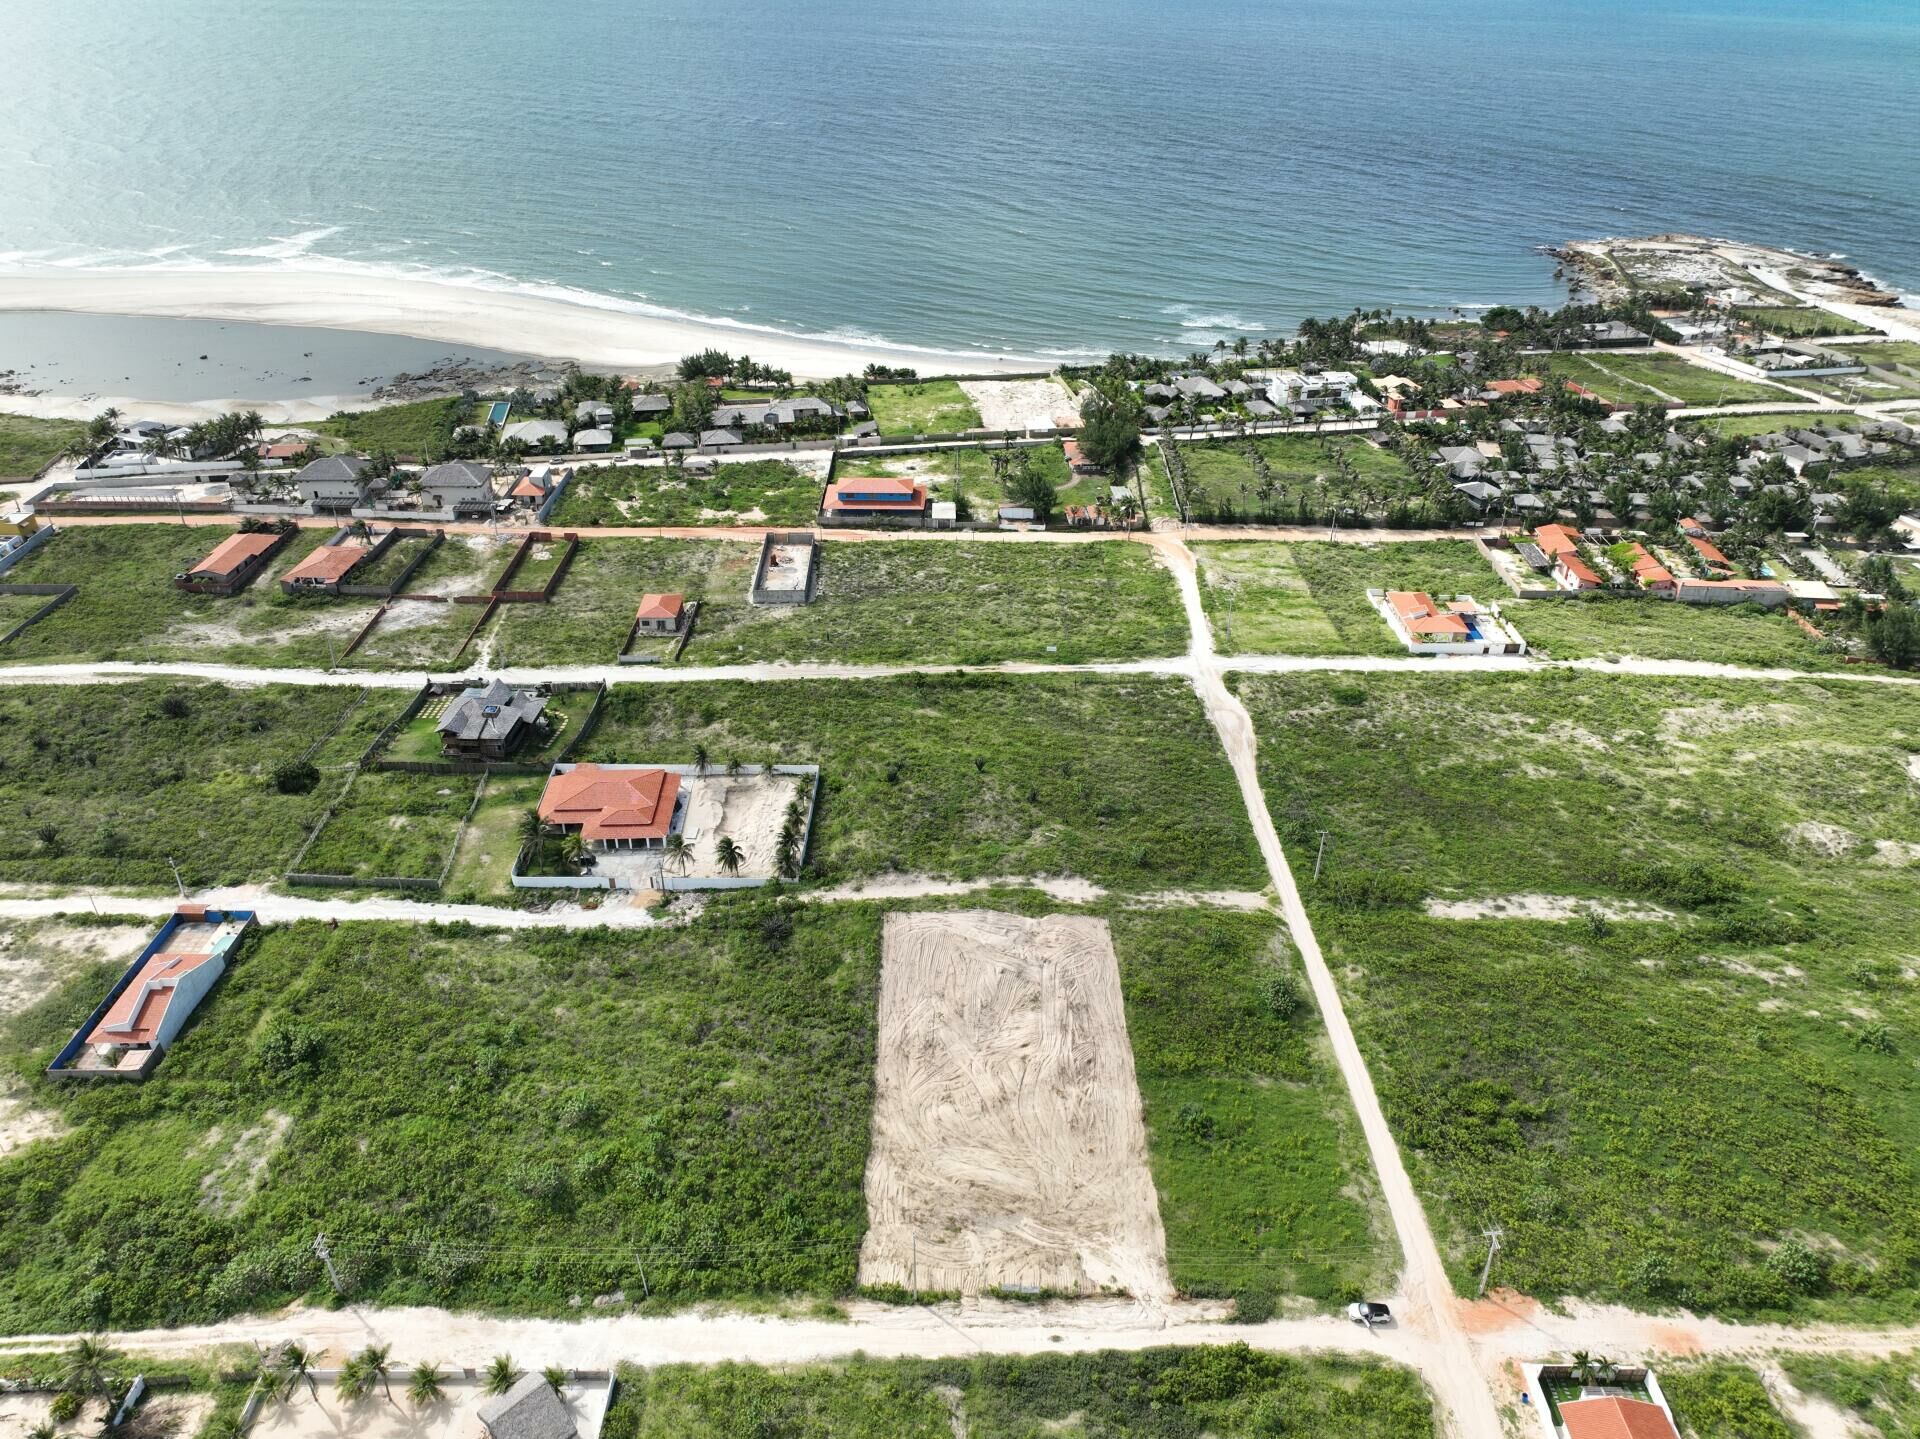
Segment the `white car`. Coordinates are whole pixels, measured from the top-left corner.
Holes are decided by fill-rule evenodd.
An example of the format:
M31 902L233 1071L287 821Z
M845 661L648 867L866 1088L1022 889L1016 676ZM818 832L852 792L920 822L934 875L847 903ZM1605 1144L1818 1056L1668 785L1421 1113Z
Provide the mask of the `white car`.
M1380 1325L1394 1323L1389 1307L1385 1303L1376 1301L1363 1301L1350 1304L1347 1310L1349 1319L1370 1329Z

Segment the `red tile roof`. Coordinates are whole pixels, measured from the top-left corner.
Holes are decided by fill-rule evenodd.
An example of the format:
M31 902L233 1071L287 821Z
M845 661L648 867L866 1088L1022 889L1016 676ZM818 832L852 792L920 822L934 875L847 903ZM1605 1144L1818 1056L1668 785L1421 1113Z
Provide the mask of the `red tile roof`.
M339 582L370 550L366 545L343 544L319 547L282 576L282 581L315 580L323 582Z
M1578 554L1579 538L1572 529L1562 524L1555 523L1538 526L1534 532L1536 542L1549 557L1557 557L1564 554Z
M1598 574L1577 554L1567 553L1558 557L1558 564L1565 569L1577 580L1587 585L1598 587L1603 583Z
M1470 631L1466 621L1457 613L1439 611L1429 595L1419 592L1396 592L1387 592L1386 598L1410 634L1467 637Z
M1563 1403L1558 1407L1568 1439L1679 1439L1674 1426L1661 1407L1650 1402L1628 1398L1610 1396Z
M158 1034L175 994L178 980L211 959L210 951L176 948L151 956L87 1036L87 1042L130 1045L151 1043ZM192 936L179 937L178 945L191 945Z
M1688 542L1703 560L1710 564L1731 569L1731 565L1724 554L1708 540L1688 534Z
M1542 387L1542 381L1537 377L1530 376L1519 379L1504 379L1490 382L1487 388L1494 393L1505 396L1537 393Z
M1643 546L1636 542L1631 546L1633 571L1644 586L1653 587L1674 584L1674 578L1671 572L1646 550Z
M578 825L583 839L658 839L667 836L680 786L680 776L661 769L611 769L585 762L548 780L537 809L542 820L566 826Z
M678 619L683 611L683 597L679 594L662 594L648 593L643 596L636 613L637 619Z
M547 490L531 477L524 477L515 484L510 492L510 497L539 499L545 497Z
M224 540L197 565L190 570L189 574L204 574L224 578L235 573L251 560L271 549L280 537L272 534L247 534L237 533Z

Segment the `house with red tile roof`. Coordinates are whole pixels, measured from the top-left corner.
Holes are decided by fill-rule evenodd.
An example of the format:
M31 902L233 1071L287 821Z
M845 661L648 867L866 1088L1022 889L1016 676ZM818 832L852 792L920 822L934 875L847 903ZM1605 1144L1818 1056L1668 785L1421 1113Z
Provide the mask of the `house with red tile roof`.
M644 594L636 612L635 633L662 635L678 634L684 622L685 608L683 596L679 594L650 593Z
M849 478L833 482L826 487L821 506L822 519L830 523L856 523L890 519L901 519L915 523L925 522L929 493L924 485L907 478L891 476Z
M293 530L281 532L236 533L223 540L200 562L173 579L175 587L188 592L228 596L244 588L265 566L270 557L293 537Z
M346 578L350 571L371 553L371 546L342 542L317 548L282 575L280 581L283 591L290 594L313 593L333 593Z
M225 970L230 953L252 921L252 913L219 911L200 906L182 906L173 914L56 1057L47 1073L60 1077L143 1079L156 1065Z
M1558 1406L1566 1439L1680 1439L1666 1408L1650 1401L1615 1395L1573 1400Z
M1559 556L1554 565L1553 576L1557 584L1563 589L1574 592L1596 590L1604 587L1604 582L1579 553L1569 552Z
M541 820L565 831L578 833L591 849L659 849L679 826L685 807L680 774L658 768L585 763L555 766L536 808Z
M1555 559L1564 554L1578 555L1580 542L1577 533L1567 525L1556 523L1540 525L1534 531L1535 540L1545 555L1551 559Z
M1704 564L1711 567L1730 571L1734 568L1731 563L1719 548L1703 537L1688 533L1685 538Z
M1676 581L1672 573L1637 541L1630 545L1630 567L1641 587L1657 595L1671 597L1676 591Z
M1454 654L1525 654L1526 646L1517 631L1501 617L1497 606L1485 610L1470 596L1460 596L1441 604L1424 592L1368 590L1366 595L1410 653L1439 655Z

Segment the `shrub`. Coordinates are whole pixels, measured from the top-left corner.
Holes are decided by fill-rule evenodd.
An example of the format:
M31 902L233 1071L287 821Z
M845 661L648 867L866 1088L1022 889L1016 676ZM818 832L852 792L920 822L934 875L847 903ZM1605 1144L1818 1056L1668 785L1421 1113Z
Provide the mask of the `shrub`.
M1274 976L1267 985L1265 998L1269 1010L1275 1017L1284 1021L1292 1019L1300 1010L1302 1003L1302 995L1297 981L1290 974Z
M49 1413L54 1422L60 1424L70 1423L79 1415L83 1402L80 1395L72 1391L64 1391L56 1396L51 1404Z
M282 794L303 794L311 792L319 783L320 775L319 770L307 760L295 760L286 762L276 767L272 776L275 789Z
M272 1023L261 1035L254 1048L254 1061L263 1072L275 1076L285 1076L310 1067L319 1057L323 1048L321 1038L310 1029L295 1022L283 1020Z
M1788 1288L1798 1293L1811 1294L1819 1292L1826 1287L1828 1260L1796 1238L1788 1238L1766 1260L1766 1268Z

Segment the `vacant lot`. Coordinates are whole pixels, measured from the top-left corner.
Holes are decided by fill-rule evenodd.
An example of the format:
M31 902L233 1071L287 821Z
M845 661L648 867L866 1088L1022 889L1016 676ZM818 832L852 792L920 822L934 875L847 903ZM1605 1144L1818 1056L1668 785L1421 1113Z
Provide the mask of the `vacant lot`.
M1770 414L1745 414L1712 416L1680 422L1686 427L1697 427L1710 433L1734 437L1745 437L1777 433L1799 428L1856 429L1864 422L1856 415L1837 412L1782 412Z
M1785 613L1751 605L1722 607L1684 604L1652 599L1606 596L1510 602L1502 608L1537 654L1554 659L1624 656L1658 659L1685 659L1806 670L1838 668L1839 658L1797 626Z
M605 664L616 656L644 592L677 592L701 603L700 614L681 662L702 665L780 661L820 663L991 663L1019 660L1071 663L1177 654L1186 647L1185 625L1171 577L1144 546L1121 542L1062 545L917 540L829 543L819 549L816 599L807 606L753 606L747 599L759 548L748 543L588 539L551 604L504 607L492 630L496 663Z
M1747 306L1736 311L1742 319L1758 325L1775 335L1791 338L1864 335L1877 333L1872 327L1827 310L1812 306L1781 306L1765 307Z
M639 1290L639 1262L655 1297L848 1291L866 1215L861 1185L872 1099L878 916L861 906L778 908L746 902L672 930L493 933L415 925L305 924L270 930L248 944L151 1083L141 1087L33 1085L36 1102L56 1111L73 1132L0 1162L0 1326L10 1332L181 1323L274 1306L328 1282L307 1248L321 1226L357 1300L567 1313L569 1295ZM34 1074L98 998L86 977L62 988L5 1033L0 1061ZM257 1186L210 1202L202 1181L224 1171L239 1137L272 1119L278 1147Z
M1257 1436L1340 1436L1344 1439L1431 1439L1435 1423L1430 1396L1413 1372L1373 1360L1267 1355L1236 1345L1227 1347L972 1358L942 1361L850 1359L839 1363L777 1369L735 1363L624 1368L618 1397L602 1432L606 1439L731 1439L750 1434L780 1435L785 1439L1028 1439L1040 1435L1212 1436L1216 1439L1253 1439Z
M1920 888L1920 728L1907 695L1854 685L1685 682L1567 673L1523 676L1246 677L1237 682L1259 726L1263 783L1284 843L1303 858L1327 830L1327 870L1307 898L1382 1096L1460 1284L1471 1283L1483 1226L1506 1229L1496 1278L1527 1290L1729 1311L1911 1316L1920 1300L1920 1084L1910 1059L1920 1036L1909 922ZM1532 894L1659 905L1672 920L1430 919L1422 903Z
M0 413L0 478L25 478L33 475L58 456L70 442L85 433L86 426L80 422L44 419Z
M1782 1366L1796 1388L1834 1404L1868 1433L1884 1439L1909 1439L1920 1431L1920 1353L1910 1352L1876 1360L1847 1358L1838 1356L1783 1354Z
M885 435L950 434L982 427L981 414L955 380L933 380L903 384L872 385L868 388L867 401L874 421Z
M1594 354L1570 353L1529 357L1529 361L1576 383L1611 403L1628 405L1666 400L1697 406L1774 401L1792 397L1777 386L1709 370L1670 353L1605 353Z
M1661 1364L1658 1379L1682 1430L1696 1439L1796 1439L1798 1431L1782 1418L1758 1373L1745 1365L1728 1361Z
M345 875L364 880L379 878L438 879L455 843L462 819L473 800L476 780L470 776L422 775L366 770L358 773L300 863L300 873Z
M1483 602L1506 599L1507 589L1470 541L1384 542L1373 545L1319 542L1281 543L1262 541L1200 542L1191 546L1201 569L1201 593L1219 650L1236 654L1399 654L1405 652L1364 594L1368 587L1421 590L1438 595L1471 594Z
M678 465L620 465L578 469L549 518L553 526L808 524L817 514L825 477L819 465L801 466L779 459L722 461L708 471L697 472Z
M1288 434L1177 445L1188 466L1184 489L1189 518L1195 522L1311 523L1324 513L1330 494L1370 512L1378 512L1407 491L1411 480L1398 456L1352 436ZM1164 513L1175 513L1164 472L1154 481L1165 494ZM1352 469L1351 484L1340 477L1341 458Z
M1281 1294L1334 1302L1389 1282L1400 1258L1380 1205L1363 1142L1308 993L1276 915L1169 909L1122 913L1111 920L1172 1278L1183 1295L1236 1296L1243 1316L1254 1317Z
M1887 341L1851 345L1842 343L1832 346L1870 365L1899 366L1920 369L1920 342L1906 341Z
M1023 465L1047 478L1064 504L1105 500L1103 480L1084 480L1072 474L1060 445L951 449L892 456L844 455L835 462L834 479L879 476L909 477L925 482L934 500L952 500L975 518L991 519L998 506L1011 500L1007 482L1014 466Z
M444 891L453 902L491 901L508 898L513 892L510 882L511 867L522 843L518 829L524 815L535 806L546 782L540 777L486 777L480 803L466 829L461 834L454 864Z
M1077 875L1126 890L1188 886L1261 890L1266 880L1230 769L1189 685L1162 677L915 675L879 681L679 684L616 689L579 758L613 762L692 762L699 747L713 759L820 764L824 773L809 874L835 882L888 873L930 873L965 879L1006 875Z
M890 914L885 922L873 1139L865 1181L870 1216L859 1268L862 1284L975 1294L994 1287L1081 1294L1116 1289L1144 1299L1170 1297L1166 1257L1112 941L1104 920L1075 916L1024 917L985 910Z
M441 458L455 427L466 414L467 407L457 396L388 406L371 410L340 414L306 426L317 433L343 442L346 448L369 454L385 453L397 458L427 461Z
M352 687L240 689L156 680L131 684L17 689L0 706L0 879L55 883L173 887L172 856L190 888L263 878L283 866L324 809L329 785L303 794L283 794L274 783L275 771L338 732L341 747L367 744L367 724L376 728L399 708L395 700L364 697ZM314 755L316 762L335 762L331 747Z

